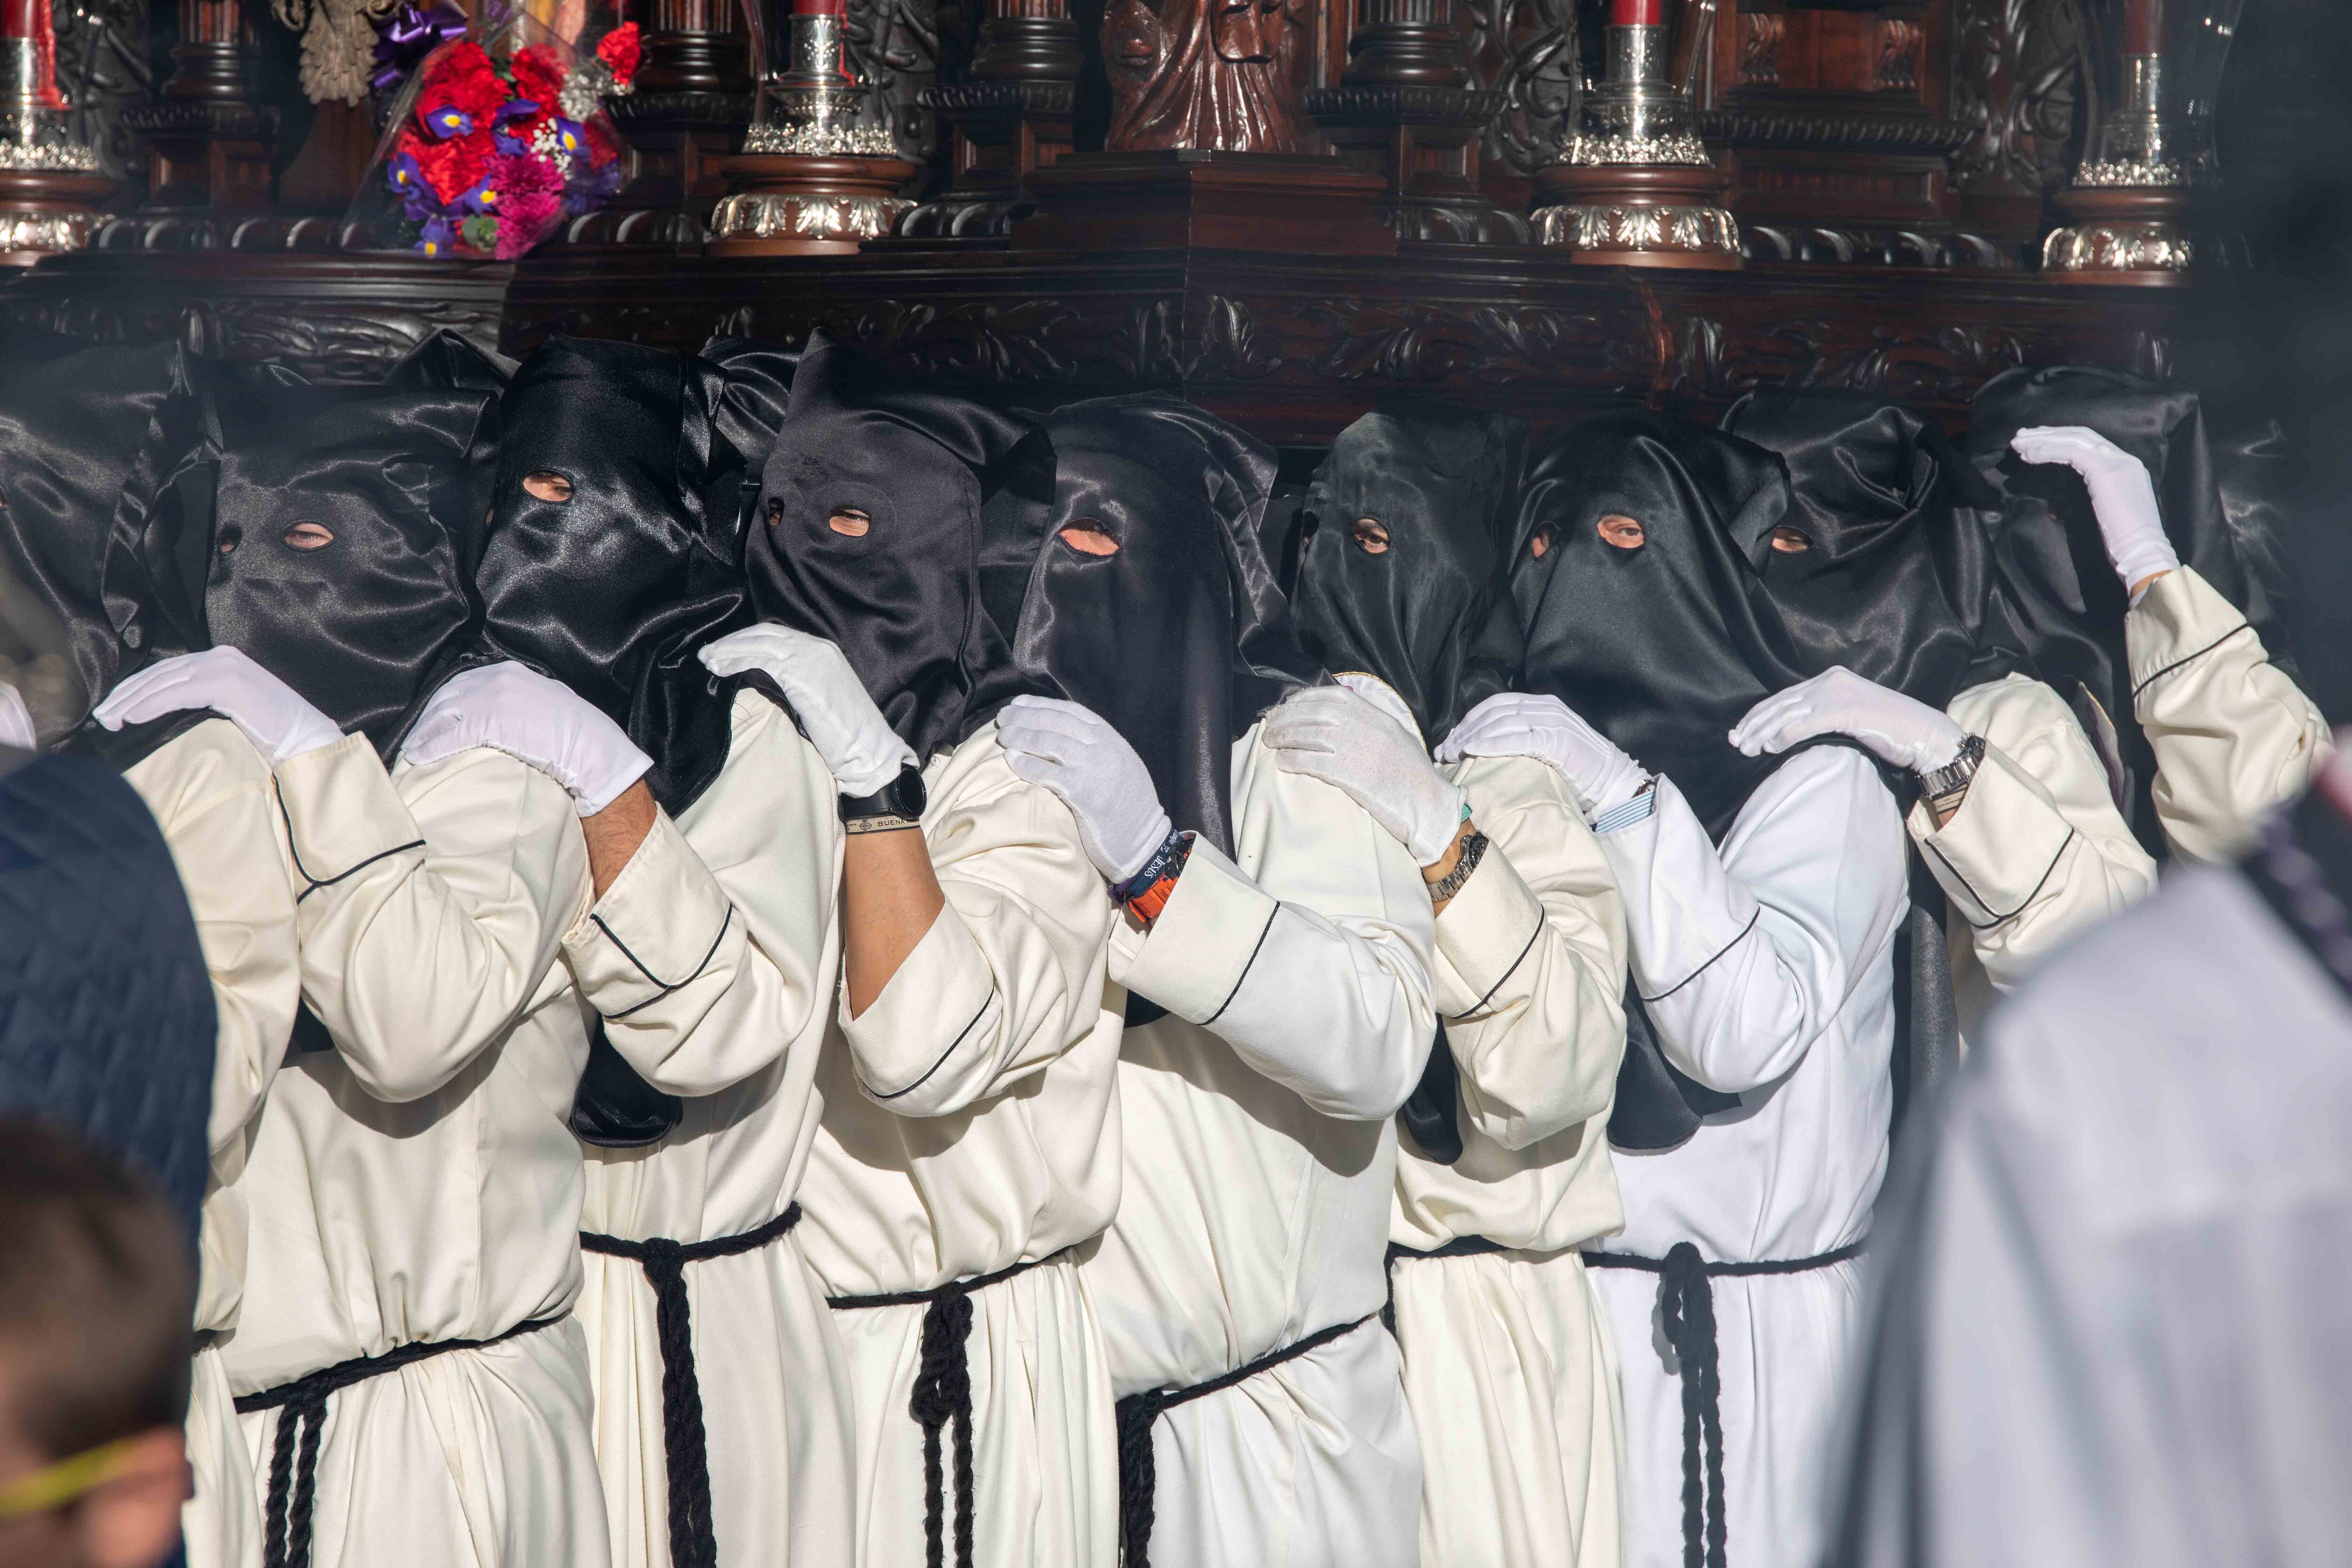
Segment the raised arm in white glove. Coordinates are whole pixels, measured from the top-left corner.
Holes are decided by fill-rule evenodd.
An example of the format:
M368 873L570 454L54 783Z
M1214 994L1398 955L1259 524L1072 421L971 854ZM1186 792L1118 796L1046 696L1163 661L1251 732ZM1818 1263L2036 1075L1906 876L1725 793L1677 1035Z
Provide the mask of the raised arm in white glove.
M1843 668L1833 668L1758 702L1728 733L1732 745L1748 757L1777 753L1806 741L1831 733L1847 735L1893 766L1923 773L1944 767L1956 760L1967 732L1944 712Z
M841 650L830 640L771 623L734 632L702 647L697 657L714 673L724 678L756 671L767 674L783 691L806 734L835 777L840 793L855 797L877 793L906 767L919 763L910 747L891 729Z
M510 661L461 671L443 683L428 700L402 747L402 757L415 766L426 766L476 747L487 747L508 753L556 781L572 797L577 814L583 819L601 812L652 767L652 762L610 718L560 682Z
M29 709L13 684L0 680L0 744L25 750L37 749L37 733Z
M2135 595L2147 583L2181 565L2166 533L2151 479L2143 463L2093 430L2079 426L2021 428L2011 440L2012 448L2029 463L2063 463L2074 468L2085 483L2110 561L2125 587Z
M1467 757L1528 756L1548 763L1564 776L1589 820L1632 800L1651 779L1637 763L1555 697L1508 691L1486 700L1474 709L1436 748L1437 760L1450 764Z
M341 729L274 675L234 647L222 647L166 658L123 679L93 714L103 728L115 730L183 711L211 710L232 721L272 767L342 739Z
M1013 773L1047 789L1066 804L1076 820L1084 850L1106 880L1115 886L1135 876L1169 836L1171 825L1143 761L1110 724L1087 708L1067 700L1024 695L1014 698L997 716L998 737Z
M1417 864L1426 868L1444 858L1462 826L1464 796L1460 788L1438 773L1412 737L1365 699L1342 686L1308 688L1294 693L1268 713L1262 734L1278 769L1323 780L1343 791L1410 850Z

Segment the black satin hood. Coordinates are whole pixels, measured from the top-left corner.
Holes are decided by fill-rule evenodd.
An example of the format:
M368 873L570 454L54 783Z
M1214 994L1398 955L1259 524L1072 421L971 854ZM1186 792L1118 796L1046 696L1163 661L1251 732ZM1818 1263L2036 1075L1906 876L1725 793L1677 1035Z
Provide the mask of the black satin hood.
M680 812L716 777L729 752L733 684L716 681L695 656L706 643L751 623L746 585L738 567L741 453L717 430L724 373L698 357L616 342L553 337L523 362L503 400L503 429L489 525L476 577L485 609L487 657L517 659L561 681L622 726L656 764L646 782L666 810ZM533 496L525 480L543 473L569 481L569 500Z
M1994 543L1988 513L1998 499L1938 428L1908 408L1861 393L1773 388L1749 394L1727 412L1721 428L1780 455L1788 466L1794 506L1784 523L1807 536L1813 548L1802 552L1767 552L1761 583L1802 665L1814 674L1837 666L1942 710L1958 692L2028 665L2008 640L1994 603Z
M206 441L195 459L212 471L209 529L210 558L205 590L205 620L213 643L239 647L348 731L362 731L389 760L424 702L468 645L478 624L465 569L476 532L469 513L479 494L468 457L492 397L478 388L308 385L293 376L206 367L200 390ZM327 530L332 542L304 549L300 543L312 527Z
M1159 393L1082 402L1055 411L1046 421L1056 467L1050 507L990 506L985 518L983 558L992 564L1027 562L1018 608L1012 616L1016 667L1032 689L1080 703L1109 721L1140 755L1174 824L1234 852L1230 782L1233 744L1286 692L1321 678L1293 636L1287 608L1263 554L1257 531L1276 465L1272 449L1192 405ZM1061 537L1074 524L1116 540L1117 552L1104 557L1080 552Z
M1518 651L1506 599L1503 574L1527 443L1526 423L1513 416L1435 405L1363 416L1341 433L1313 480L1302 511L1304 538L1295 595L1297 622L1304 646L1327 669L1371 673L1397 691L1410 708L1425 743L1434 746L1475 703L1505 688ZM1388 549L1374 555L1353 536L1357 521L1376 521L1388 532Z
M156 497L166 473L196 437L180 346L163 343L79 347L47 334L11 334L0 361L0 569L54 620L75 685L61 729L76 726L124 674L146 661L152 643L178 641L169 632L192 617L184 595L173 620L153 602L136 555L140 540L153 527Z
M759 617L830 639L840 647L887 721L922 761L966 738L1021 689L1009 644L983 605L980 574L981 510L984 498L1015 468L1014 449L1032 439L1031 458L1044 445L1034 422L992 410L967 397L901 382L815 331L793 374L788 412L767 464L743 558L752 605ZM869 521L862 537L835 531L828 519L843 510L863 513Z
M1646 768L1670 777L1712 836L1720 841L1748 797L1785 759L1744 756L1728 743L1728 731L1756 702L1808 677L1759 587L1770 533L1791 509L1787 474L1780 458L1747 441L1696 425L1643 412L1607 416L1542 437L1531 451L1515 527L1509 583L1526 647L1518 684L1526 690L1557 696ZM1613 512L1642 523L1644 544L1626 551L1603 542L1595 525ZM1543 556L1532 552L1538 535L1550 540Z

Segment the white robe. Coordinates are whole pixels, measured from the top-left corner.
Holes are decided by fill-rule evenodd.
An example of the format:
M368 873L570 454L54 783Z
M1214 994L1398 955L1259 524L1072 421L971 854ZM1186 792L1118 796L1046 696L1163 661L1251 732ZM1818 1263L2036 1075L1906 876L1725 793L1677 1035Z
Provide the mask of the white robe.
M1660 778L1651 817L1599 837L1622 895L1633 975L1667 1060L1701 1084L1741 1098L1671 1152L1615 1154L1626 1226L1604 1249L1658 1258L1686 1240L1708 1261L1801 1260L1862 1240L1885 1171L1892 1094L1893 942L1907 910L1906 847L1897 809L1868 758L1843 746L1809 749L1787 760L1748 798L1718 851L1669 779ZM1729 1554L1745 1568L1812 1568L1829 1426L1859 1304L1859 1266L1852 1260L1801 1274L1714 1279ZM1613 1268L1592 1275L1613 1327L1625 1394L1630 1568L1679 1568L1682 1563L1683 1392L1656 1325L1659 1279L1651 1274Z
M2250 843L2255 825L2270 808L2300 794L2332 749L2326 721L2289 677L2270 662L2259 637L2240 611L2185 565L2156 580L2126 616L2125 630L2136 714L2155 754L2158 772L2151 793L2164 835L2176 854L2210 862L2227 861Z
M615 1049L657 1089L684 1098L680 1125L656 1145L632 1149L587 1148L583 1229L635 1241L659 1237L688 1243L742 1235L778 1218L797 1195L816 1130L815 1073L838 975L841 842L835 782L776 703L748 689L735 698L727 764L674 826L665 815L566 945L573 970ZM721 1563L845 1563L854 1560L855 1434L846 1355L796 1234L753 1251L688 1264L686 1274L709 1476L713 1536ZM577 1313L588 1338L596 1396L597 1448L618 1568L660 1568L670 1562L663 1375L655 1294L638 1261L589 1252Z
M2169 875L2160 894L2057 956L1999 1011L1927 1137L1906 1144L1882 1212L1873 1332L1842 1455L1852 1463L1833 1560L1857 1568L2032 1564L2036 1568L2183 1568L2227 1563L2314 1568L2343 1563L2352 1534L2352 1328L2343 1292L2352 1231L2352 1009L2343 990L2237 873L2196 866Z
M1987 750L1958 810L1939 828L1926 800L1916 802L1906 819L1907 830L1948 901L1947 929L1963 1035L1973 1036L1995 994L2009 991L2067 938L2154 893L2158 870L2114 802L2104 764L2072 711L2053 689L2038 681L2015 674L1962 691L1947 710L1966 731L1985 738Z
M1445 1166L1401 1147L1390 1237L1399 1246L1427 1251L1460 1237L1480 1237L1512 1249L1500 1255L1395 1260L1391 1272L1405 1385L1423 1456L1422 1563L1614 1568L1621 1556L1619 1457L1623 1444L1616 1351L1577 1247L1619 1230L1623 1215L1605 1133L1624 1042L1625 935L1622 907L1607 863L1559 772L1535 758L1470 758L1444 771L1467 790L1475 821L1491 841L1484 860L1436 919L1433 988L1457 1068L1461 1159Z
M532 1320L554 1324L491 1347L447 1352L336 1393L329 1402L318 1465L313 1561L324 1565L586 1565L605 1563L609 1544L593 1449L585 1337L569 1311L579 1289L580 1156L567 1122L588 1037L561 953L562 937L589 904L586 851L572 801L553 781L500 752L477 749L389 781L364 737L355 735L277 769L295 870L304 998L332 1035L335 1049L297 1055L271 1085L244 1181L253 1218L245 1305L224 1352L237 1394L266 1390L345 1361L421 1342L491 1339ZM242 1419L265 1485L278 1414L262 1410Z
M1234 859L1196 841L1171 898L1147 936L1122 919L1112 938L1113 977L1166 1008L1171 1016L1129 1032L1118 1063L1128 1178L1117 1220L1085 1269L1100 1310L1118 1394L1198 1385L1322 1331L1378 1313L1386 1296L1383 1265L1395 1177L1395 1112L1418 1080L1435 1026L1429 993L1433 923L1426 887L1405 849L1338 788L1276 767L1255 726L1234 748ZM1420 1465L1392 1339L1378 1321L1228 1390L1170 1409L1155 1423L1156 1563L1245 1568L1402 1568L1416 1562Z
M187 1449L194 1488L182 1514L189 1568L251 1568L263 1559L258 1494L216 1340L236 1325L247 1264L247 1210L240 1181L263 1099L286 1050L299 995L299 941L281 826L268 764L229 721L214 718L196 724L127 770L124 778L139 793L163 832L189 903L212 986L218 1023L208 1135L211 1163L201 1230L199 1289L194 1325L201 1342L192 1367Z
M1117 1486L1110 1387L1093 1307L1067 1250L1101 1233L1120 1201L1115 1068L1121 1017L1104 990L1105 942L1112 909L1065 805L1012 773L992 723L927 765L923 831L946 902L941 913L865 1013L849 1018L845 996L831 1015L815 1075L823 1113L801 1191L803 1251L831 1297L919 1291L1034 1262L1042 1265L974 1293L967 1354L971 1384L976 1562L995 1568L1091 1568L1113 1560ZM889 1565L923 1562L926 1506L922 1430L909 1414L926 1307L900 1305L835 1310L856 1393L858 1562ZM945 1535L955 1539L952 1436L943 1434Z

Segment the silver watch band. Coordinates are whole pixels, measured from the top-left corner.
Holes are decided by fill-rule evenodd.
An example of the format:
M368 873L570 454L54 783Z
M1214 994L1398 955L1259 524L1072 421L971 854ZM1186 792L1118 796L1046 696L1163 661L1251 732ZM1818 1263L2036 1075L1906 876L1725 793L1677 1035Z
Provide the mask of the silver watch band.
M1931 800L1958 792L1969 784L1985 753L1986 742L1982 736L1972 734L1965 737L1954 760L1939 768L1920 772L1919 776L1923 794Z

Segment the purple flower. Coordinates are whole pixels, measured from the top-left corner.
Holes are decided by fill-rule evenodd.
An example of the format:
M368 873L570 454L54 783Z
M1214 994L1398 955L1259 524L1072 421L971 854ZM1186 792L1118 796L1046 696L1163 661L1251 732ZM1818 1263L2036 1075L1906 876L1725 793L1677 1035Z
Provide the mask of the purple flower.
M623 183L621 161L616 158L586 171L572 182L565 197L565 207L572 216L577 216L604 205L617 194ZM582 165L575 163L575 171Z
M422 117L426 127L437 139L446 140L471 134L475 129L475 122L471 114L452 105L446 105Z
M415 250L429 257L441 257L450 254L456 237L454 228L448 217L435 215L424 223Z
M452 210L463 214L482 214L495 211L501 195L496 173L488 173L457 197L451 205Z
M588 143L584 127L578 122L559 117L552 119L558 150L568 155L578 156L586 153Z

